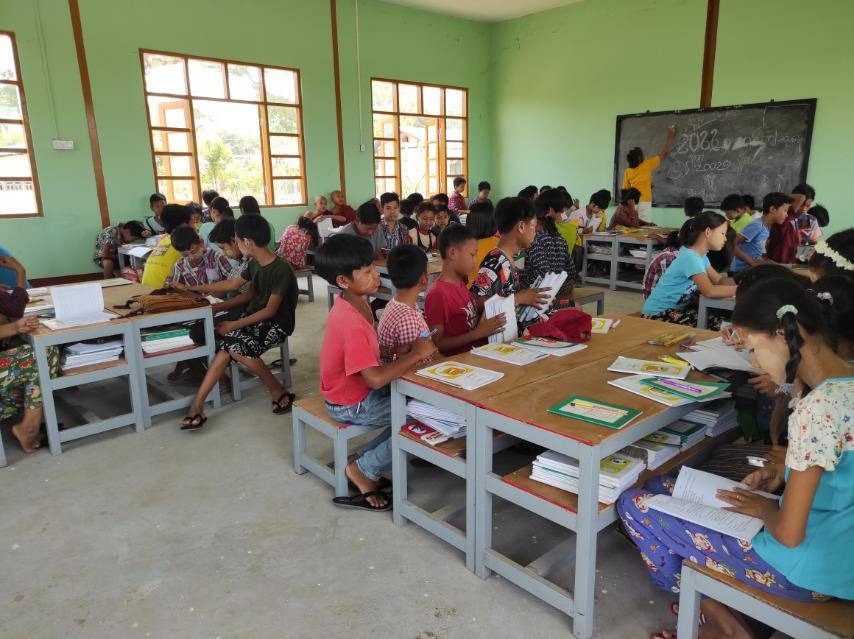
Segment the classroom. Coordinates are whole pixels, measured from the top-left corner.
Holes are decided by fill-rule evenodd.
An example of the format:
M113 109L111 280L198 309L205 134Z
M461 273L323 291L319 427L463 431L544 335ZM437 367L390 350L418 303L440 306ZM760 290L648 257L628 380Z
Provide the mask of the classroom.
M1 637L511 638L854 638L854 558L844 548L854 531L854 223L847 186L854 142L851 120L854 3L835 0L151 0L0 0L0 504Z

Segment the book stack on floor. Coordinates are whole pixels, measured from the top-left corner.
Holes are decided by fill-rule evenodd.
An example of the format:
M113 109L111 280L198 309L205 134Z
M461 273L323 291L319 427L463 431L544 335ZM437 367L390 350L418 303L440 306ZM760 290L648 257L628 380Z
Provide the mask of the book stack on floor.
M615 453L601 460L600 467L598 501L607 504L612 504L623 491L636 482L645 465L640 459L620 453ZM553 451L546 451L534 459L531 479L577 494L578 490L579 467L577 460Z
M64 347L61 362L62 372L68 372L81 367L109 362L118 360L123 351L123 343L121 339L96 343L81 342L69 345Z
M706 425L678 420L643 439L644 440L662 444L666 444L676 446L683 450L691 447L704 440L706 436Z
M738 425L736 408L734 401L719 400L701 408L698 408L684 416L682 420L694 423L703 424L706 428L705 432L707 437L715 437L737 426Z
M466 423L465 418L435 406L416 400L411 400L407 405L407 415L438 432L447 439L455 439L466 435ZM434 444L441 443L434 438L430 443Z
M142 332L142 348L145 356L151 356L171 351L189 348L195 346L189 335L189 328L183 327L159 327L157 328Z

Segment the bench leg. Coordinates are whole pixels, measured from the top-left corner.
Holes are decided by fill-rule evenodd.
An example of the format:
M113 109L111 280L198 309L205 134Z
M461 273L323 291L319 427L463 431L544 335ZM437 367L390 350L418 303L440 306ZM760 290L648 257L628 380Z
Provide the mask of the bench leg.
M2 437L0 437L0 467L4 467L7 466L7 460L6 458L4 446L2 441Z
M289 344L287 339L280 345L280 356L282 364L283 378L283 383L286 388L291 388L293 384L291 369L290 365Z
M335 497L345 497L349 495L348 481L345 470L347 465L348 451L348 440L340 428L333 440L333 457L335 481Z
M331 311L332 307L333 307L335 298L335 294L332 290L328 288L327 290L328 304L328 310Z
M677 626L677 636L686 639L697 639L699 632L700 606L701 598L700 594L696 589L695 577L697 573L693 570L683 566L681 572L679 607L679 612Z
M307 443L306 439L305 424L299 415L295 412L292 419L293 421L294 470L296 474L303 474L307 471L301 464L303 455L306 450Z
M309 302L314 302L315 297L314 295L313 276L310 272L307 278L307 282L308 296Z
M230 363L231 387L232 401L240 401L242 398L242 392L240 386L240 373L238 364L233 359Z

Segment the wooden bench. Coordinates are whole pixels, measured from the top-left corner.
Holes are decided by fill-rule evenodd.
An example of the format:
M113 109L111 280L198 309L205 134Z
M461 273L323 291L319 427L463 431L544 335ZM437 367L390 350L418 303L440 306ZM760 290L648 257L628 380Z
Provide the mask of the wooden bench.
M839 600L811 603L800 602L771 595L762 590L750 586L736 579L686 560L682 565L677 635L682 639L696 639L698 635L700 596L706 596L772 627L797 639L825 639L841 637L848 638L854 637L854 602Z
M599 315L603 314L605 309L605 291L600 289L586 288L578 287L573 289L572 296L575 303L581 305L587 304L595 302L597 306L596 314Z
M307 295L309 302L314 302L313 271L313 267L307 267L302 269L294 270L295 275L298 283L301 278L306 279L306 288L299 288L299 294Z
M233 358L230 363L231 392L233 401L238 401L242 399L242 392L257 386L261 384L261 380L254 376L245 379L241 379L240 366ZM287 388L291 388L293 383L290 365L290 360L288 340L286 338L283 342L273 347L279 349L281 361L282 381L283 385Z
M347 465L349 440L369 432L378 432L377 428L342 424L335 421L328 414L323 396L315 395L295 401L293 412L294 471L298 474L304 474L307 470L332 486L336 496L349 496L348 481L345 471ZM308 426L331 439L333 447L333 462L331 468L307 452L306 426Z

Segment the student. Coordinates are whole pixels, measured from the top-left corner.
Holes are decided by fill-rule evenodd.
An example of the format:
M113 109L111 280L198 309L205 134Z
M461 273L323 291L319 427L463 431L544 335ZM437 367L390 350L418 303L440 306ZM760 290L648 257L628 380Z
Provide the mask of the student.
M408 234L413 229L418 227L418 222L412 217L415 209L416 204L411 200L407 198L400 201L400 216L399 223L406 229Z
M413 202L414 206L417 207L420 203L424 201L424 198L422 194L417 192L412 192L414 193L409 194L406 199Z
M162 215L167 202L166 198L163 194L155 193L149 197L149 205L154 216L148 216L144 218L144 223L150 232L150 235L154 236L160 234L169 232L166 228L162 221Z
M436 209L432 203L424 201L417 205L415 209L415 215L418 226L414 229L410 230L410 242L426 252L436 251L438 248L437 240L438 236L433 230L435 222Z
M12 255L4 246L0 245L0 285L4 286L11 289L16 287L18 274L16 269L10 266L4 266L4 258L11 258L9 263L18 263ZM30 283L25 281L23 288L27 289L30 288Z
M399 196L393 192L382 193L380 200L382 217L379 228L383 238L383 249L390 250L396 246L410 243L409 229L398 222L400 205Z
M854 276L854 227L833 234L826 240L820 240L817 245L807 264L810 279L814 282L828 275L839 275Z
M685 199L683 206L683 210L686 217L693 217L703 212L705 205L703 198L696 196L690 196Z
M570 213L567 222L576 221L578 229L572 251L576 264L576 270L580 267L583 257L583 236L598 232L606 231L606 211L611 199L609 190L600 190L590 196L589 203L584 207Z
M445 228L449 225L452 220L450 216L451 214L445 205L436 205L435 222L432 232L438 237Z
M476 197L469 200L469 211L473 205L478 202L484 202L488 203L492 206L491 200L489 198L491 190L491 184L487 181L482 181L478 183L478 192Z
M449 203L449 198L447 194L443 193L438 193L431 197L431 203L438 208L441 205L447 208Z
M211 232L216 225L225 218L229 218L234 219L234 213L226 199L215 195L208 205L208 216L210 221L204 222L198 230L199 235L207 244ZM213 244L214 250L218 250L217 245Z
M323 195L317 195L314 199L314 206L313 210L308 211L302 216L317 223L318 222L325 218L332 218L331 212L328 209L328 203L327 198Z
M476 258L473 265L472 270L467 279L468 283L473 283L476 276L480 263L487 254L497 246L499 240L494 219L494 209L488 200L472 204L467 217L465 226L472 232L477 241Z
M320 245L320 237L316 223L302 215L296 223L288 226L283 233L277 245L276 254L291 265L295 269L304 269L307 264L308 251L315 249Z
M191 210L190 224L196 231L202 224L203 215L202 208L198 203L192 201L187 203L187 207Z
M761 218L763 212L755 210L755 199L753 195L747 194L742 194L742 200L744 204L745 212L750 215L752 219L756 219Z
M95 250L94 261L103 271L104 279L112 278L118 263L118 249L120 245L140 240L148 236L149 232L138 220L105 227L97 236Z
M234 266L222 252L218 252L207 246L191 226L180 226L171 233L171 247L180 253L181 257L175 264L172 271L165 281L164 286L170 286L176 282L188 287L198 286L229 279L234 271Z
M652 174L669 154L671 146L676 134L676 126L670 126L667 130L665 142L659 154L644 160L644 151L639 147L632 148L627 155L628 168L625 168L622 185L622 189L636 188L640 194L640 198L637 204L639 219L646 224L652 224Z
M784 221L770 228L766 248L768 258L778 263L791 264L796 262L799 242L797 219L800 214L807 212L812 205L815 198L815 190L808 184L802 183L793 188L789 196L792 204Z
M439 238L440 253L443 259L441 275L433 284L427 294L424 307L427 322L431 330L437 330L432 339L442 355L456 355L486 343L489 336L503 330L507 320L504 313L489 319L483 315L484 298L478 298L469 290L467 279L476 264L477 241L471 230L460 225L451 225Z
M735 193L725 196L721 202L720 208L729 221L730 226L736 233L740 233L753 219L751 215L745 210L743 199L741 195Z
M379 228L381 219L381 213L372 199L360 205L357 211L355 220L341 229L340 233L347 235L354 235L363 237L370 242L374 250L376 256L385 248L385 240L383 235Z
M643 297L645 301L648 298L668 268L676 259L678 255L680 247L678 231L673 231L668 234L664 248L650 263L644 274L643 285Z
M833 337L832 346L839 357L850 364L854 364L854 278L850 276L836 275L830 275L820 279L810 287L821 304L824 322L829 334Z
M608 226L608 229L613 229L618 226L631 229L651 224L640 218L638 206L639 200L641 196L640 191L636 188L629 188L621 191L621 203L615 211Z
M565 197L567 215L575 212L580 208L580 204L579 200L573 197L565 186L561 185L554 188ZM542 194L544 190L550 190L548 189L541 189L539 194Z
M333 227L337 228L353 222L356 217L356 211L350 206L346 202L343 192L339 190L335 190L330 193L330 197L334 206L331 211L333 222Z
M248 264L249 258L243 255L236 237L235 228L236 220L232 217L223 217L210 232L209 237L209 244L216 247L219 250L230 260L236 273L242 272ZM217 291L219 293L226 293L230 290L238 290L245 284L241 280L241 284L232 289Z
M529 185L519 191L517 197L528 199L531 203L534 201L539 193L539 189L533 185Z
M183 226L189 226L190 216L190 209L184 205L168 204L163 209L161 216L162 224L168 235L160 239L157 245L150 253L145 264L141 284L157 289L162 288L166 279L171 273L176 262L181 258L181 254L171 245L171 233L176 229Z
M570 288L577 275L575 265L566 241L558 232L556 221L562 219L566 205L565 196L555 188L541 193L534 205L536 210L537 228L533 241L527 249L524 269L521 276L522 285L529 288L540 278L551 272L555 273L566 272Z
M374 264L375 247L366 238L356 235L339 233L329 238L318 250L315 257L315 271L330 284L342 289L328 315L320 355L320 390L326 402L326 409L332 419L338 422L384 430L357 453L345 470L346 475L359 491L357 496L334 498L334 503L342 507L384 512L391 507L389 495L378 491L378 485L382 473L390 469L392 457L390 437L391 407L388 385L418 362L430 357L436 350L430 338L416 340L409 351L387 365L381 365L379 345L374 327L373 316L367 297L377 291L380 282L379 275Z
M854 554L840 550L840 539L849 538L854 524L851 502L851 477L854 472L854 419L854 371L829 346L819 303L810 293L779 278L758 283L736 304L732 322L757 364L779 384L787 384L796 389L788 425L789 442L784 465L771 463L743 478L746 488L717 492L717 498L728 504L729 510L761 519L765 527L748 543L660 512L651 513L646 502L652 495L672 493L673 481L660 476L643 487L622 493L615 506L630 537L641 552L655 585L672 593L678 590L681 563L686 559L700 562L772 595L807 603L826 596L854 599ZM735 613L709 597L701 602L704 635L711 637L752 637ZM782 498L768 499L752 491L776 492L783 487ZM783 424L780 418L774 425L777 431Z
M458 176L453 179L453 187L454 189L449 199L448 206L449 211L458 214L467 210L466 203L463 193L465 190L467 182L462 176Z
M735 258L732 264L732 271L737 273L751 266L755 266L767 260L763 260L766 250L766 244L772 227L786 222L792 199L787 195L777 192L773 192L766 195L763 201L763 217L759 220L753 220L741 231L736 239L735 252Z
M476 277L470 288L475 295L486 299L496 294L504 297L514 295L517 308L523 306L543 306L547 300L546 289L536 288L522 289L520 274L514 262L514 256L529 247L534 239L537 226L536 212L531 202L523 198L503 198L498 204L494 213L497 229L500 235L498 245L486 255L481 263Z
M418 306L419 296L428 286L426 254L417 247L410 244L403 244L395 247L390 251L387 262L389 277L395 289L395 295L385 307L377 328L378 339L383 363L389 363L410 350L414 342L429 335L428 327L423 315Z
M644 303L642 313L644 317L678 324L697 326L697 310L692 301L697 292L710 298L728 298L736 294L736 285L721 284L724 278L710 266L707 254L710 250L720 250L726 242L727 221L724 217L716 213L708 211L686 221L679 232L680 250L675 260L670 264Z
M298 295L298 286L292 269L269 250L269 226L261 215L245 214L235 222L235 232L242 252L251 259L240 277L251 284L245 292L216 306L216 311L245 306L243 316L238 320L222 322L216 326L217 352L181 426L181 430L199 430L205 423L204 404L206 397L224 374L232 359L243 365L263 382L272 397L273 414L290 413L295 395L287 391L262 360L261 356L272 347L282 342L293 333Z
M830 221L828 209L821 205L813 205L807 212L799 215L797 219L798 228L801 234L801 244L816 244L823 236L822 228L828 226Z
M259 215L265 220L268 226L270 237L269 245L268 247L271 252L275 252L276 248L275 230L271 222L262 216L258 201L254 196L248 195L241 198L239 202L239 209L242 215Z
M211 204L215 198L219 197L218 191L211 189L202 191L202 201L204 206L203 211L203 224L212 221L212 216L210 210Z

